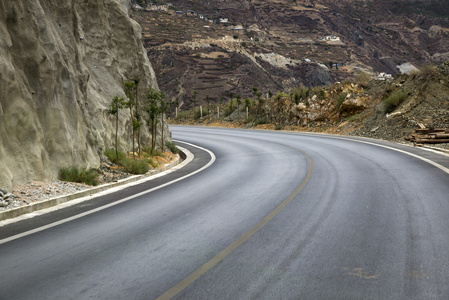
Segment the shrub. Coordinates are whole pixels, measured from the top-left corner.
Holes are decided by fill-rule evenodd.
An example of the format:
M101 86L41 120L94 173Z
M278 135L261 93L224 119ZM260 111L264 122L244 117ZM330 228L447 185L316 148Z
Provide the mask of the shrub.
M153 156L164 156L161 149L157 148L155 148L151 154Z
M309 88L304 86L305 85L301 85L299 88L295 88L293 91L293 99L296 104L298 104L302 101L306 101L310 94L310 92Z
M234 111L233 107L227 107L224 112L224 116L226 117L230 116L233 112Z
M425 79L429 79L429 78L437 73L437 67L433 65L425 65L421 67L419 71L420 76Z
M153 158L149 158L146 160L147 164L151 165L153 168L156 168L158 165L159 164L152 159Z
M337 96L335 100L335 105L337 110L339 110L339 109L342 104L346 99L347 94L348 93L342 92L338 95Z
M408 92L404 89L400 90L393 93L387 98L383 100L383 109L384 113L390 113L394 111L399 105L405 101L408 96Z
M73 166L75 167L68 168L64 168L60 169L59 175L61 180L64 181L71 182L86 183L84 184L95 186L99 184L98 177L99 174L94 170L81 169L77 167Z
M179 111L178 114L178 118L184 118L189 116L190 112L186 110L184 111Z
M105 150L104 153L108 158L111 162L118 164L119 164L120 160L124 159L126 156L124 152L118 151L118 158L116 157L116 153L115 149L111 148L109 148Z
M284 125L280 124L275 126L275 130L282 130L284 127Z
M144 153L144 157L162 156L163 156L162 151L160 149L156 148L151 151L151 147L145 147L142 149Z
M358 114L354 115L346 119L350 122L353 122L358 119L359 119L360 115L361 114Z
M367 73L362 71L356 77L356 83L360 85L360 86L365 88L368 87L369 81L371 80L371 76Z
M126 159L121 160L121 165L125 168L126 172L133 174L144 174L148 172L149 171L149 167L146 161L142 160L137 160L129 158L124 158Z
M175 146L177 145L173 142L171 142L167 141L166 143L167 149L168 147L170 151L175 154L177 154L181 151Z
M199 109L197 109L196 111L195 109L194 116L194 120L196 121L200 119L201 117L201 113Z
M264 117L257 119L254 124L256 126L260 124L267 124L267 119Z
M321 100L325 100L326 98L325 90L323 89L322 88L319 92L319 99Z
M255 117L251 115L249 115L248 118L243 121L244 124L246 124L250 123L254 121Z

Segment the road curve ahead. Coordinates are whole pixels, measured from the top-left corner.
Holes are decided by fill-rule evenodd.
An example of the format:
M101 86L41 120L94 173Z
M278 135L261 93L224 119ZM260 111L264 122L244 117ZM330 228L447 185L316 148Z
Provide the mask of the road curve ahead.
M0 299L425 299L449 299L449 157L415 148L364 139L293 133L172 126L173 138L209 149L216 158L213 164L195 175L119 204L14 240L4 240L10 235L65 218L70 215L128 197L130 193L140 192L200 169L212 161L211 153L179 142L197 156L191 164L159 181L51 214L0 227Z

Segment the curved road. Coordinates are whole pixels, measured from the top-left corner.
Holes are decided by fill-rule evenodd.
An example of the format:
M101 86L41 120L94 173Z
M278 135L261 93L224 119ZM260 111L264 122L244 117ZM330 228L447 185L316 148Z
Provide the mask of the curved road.
M188 144L178 143L195 154L194 162L181 169L147 183L46 214L0 227L0 299L209 299L449 299L449 157L415 148L358 138L340 138L321 135L174 126L173 138L209 149L213 154ZM199 173L151 192L145 192L161 184L189 174L214 160L213 164ZM100 207L137 193L138 196L105 209ZM46 229L14 239L10 237L41 226ZM64 221L67 217L88 211L97 207L97 212Z

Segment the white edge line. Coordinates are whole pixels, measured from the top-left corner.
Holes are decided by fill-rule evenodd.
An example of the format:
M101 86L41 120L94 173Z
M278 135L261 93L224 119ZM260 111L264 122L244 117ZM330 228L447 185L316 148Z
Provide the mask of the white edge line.
M433 161L413 153L384 145L366 141L363 141L355 139L347 138L335 136L320 136L324 138L329 138L343 140L367 144L388 149L395 151L414 157L434 166L446 173L449 174L449 169ZM311 136L316 136L321 137L317 134L312 134L306 133L308 134L302 134L300 135ZM403 145L406 146L408 145ZM436 153L439 154L441 153Z
M97 212L117 205L135 198L152 192L180 181L190 177L206 169L212 165L215 161L216 157L213 152L209 150L193 144L188 143L181 141L177 141L205 151L212 157L208 164L197 170L191 173L166 183L145 191L139 193L114 202L76 215L41 227L18 234L4 239L0 240L0 245L41 231L72 221ZM188 154L186 159L182 163L171 170L178 169L193 160L193 156L190 152L190 155ZM143 180L132 183L133 186L146 180Z

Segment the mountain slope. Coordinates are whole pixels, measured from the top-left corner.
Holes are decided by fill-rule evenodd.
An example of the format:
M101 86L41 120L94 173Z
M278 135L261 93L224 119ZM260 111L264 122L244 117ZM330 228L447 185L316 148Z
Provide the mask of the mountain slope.
M361 70L374 74L384 72L395 75L400 72L398 65L410 63L418 67L432 62L440 63L449 58L449 18L445 12L448 6L445 1L438 0L424 1L401 0L395 1L369 1L357 0L335 1L302 1L272 0L268 1L174 0L166 11L156 11L149 6L150 11L135 11L132 16L142 24L145 44L163 89L174 99L178 99L187 108L192 106L194 89L198 91L199 102L203 104L206 98L216 102L230 94L240 94L244 97L251 96L253 86L264 92L284 90L290 90L303 84L309 86L320 86L353 77ZM208 68L228 71L213 73L203 76ZM230 65L226 59L235 63Z

